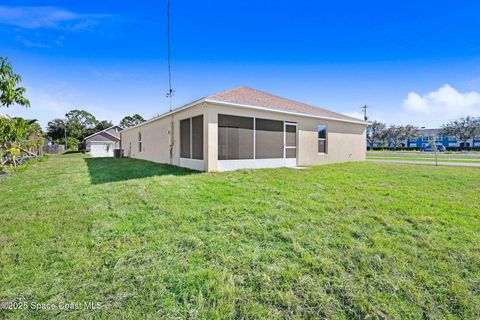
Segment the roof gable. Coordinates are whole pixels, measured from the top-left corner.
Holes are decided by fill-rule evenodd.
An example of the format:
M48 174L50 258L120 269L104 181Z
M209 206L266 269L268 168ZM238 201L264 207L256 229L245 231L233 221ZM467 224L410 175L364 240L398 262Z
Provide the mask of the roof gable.
M246 87L240 87L238 88L229 90L214 94L206 97L206 99L225 102L263 107L285 111L332 118L340 119L350 121L363 121L363 120L348 116L342 114L289 99L277 96L266 92Z
M124 130L120 127L116 125L110 127L100 131L92 134L84 138L83 140L85 140L95 136L99 134L106 134L117 140L120 140L120 131ZM112 131L113 128L117 128L119 129L118 132Z

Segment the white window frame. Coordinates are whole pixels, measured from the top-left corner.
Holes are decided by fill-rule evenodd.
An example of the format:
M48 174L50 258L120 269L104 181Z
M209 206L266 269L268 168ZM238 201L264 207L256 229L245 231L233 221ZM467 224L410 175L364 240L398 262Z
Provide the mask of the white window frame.
M295 154L295 160L297 157L298 152L297 148L298 142L297 140L298 124L294 122L284 121L284 131L283 129L284 137L284 159L294 159L292 158L287 158L286 153L287 149L295 149L296 153ZM287 131L286 130L287 126L294 126L295 128L295 146L287 146L286 139L286 135Z

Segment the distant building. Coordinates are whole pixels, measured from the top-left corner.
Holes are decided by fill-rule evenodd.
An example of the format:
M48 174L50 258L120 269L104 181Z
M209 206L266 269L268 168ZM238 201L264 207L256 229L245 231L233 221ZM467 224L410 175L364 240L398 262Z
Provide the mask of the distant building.
M480 146L480 137L473 139L469 139L466 144L466 146L464 146L464 142L457 139L456 137L442 136L440 134L441 129L420 129L418 137L402 141L402 145L406 147L423 147L429 145L434 140L437 145L442 145L446 147L462 147Z
M83 139L83 143L85 147L86 151L88 151L92 157L114 157L114 149L120 149L120 131L123 129L120 127L115 125L95 133Z

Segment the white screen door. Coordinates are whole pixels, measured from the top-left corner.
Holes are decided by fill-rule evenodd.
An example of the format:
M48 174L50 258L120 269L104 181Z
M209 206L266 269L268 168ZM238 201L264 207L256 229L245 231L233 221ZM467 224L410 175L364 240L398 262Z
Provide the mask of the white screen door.
M285 122L284 127L284 156L287 166L296 166L297 164L297 123L291 123Z

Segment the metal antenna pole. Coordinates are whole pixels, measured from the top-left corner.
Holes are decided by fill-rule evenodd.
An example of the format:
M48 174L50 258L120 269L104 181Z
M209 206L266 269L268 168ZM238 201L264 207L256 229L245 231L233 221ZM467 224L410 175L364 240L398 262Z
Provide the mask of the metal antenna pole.
M167 0L167 56L168 72L169 90L167 94L167 96L169 99L169 106L170 112L172 109L172 98L174 94L174 90L172 89L171 68L171 57L170 50L171 52L170 45L170 0Z
M360 108L363 110L364 116L364 120L367 121L368 119L367 112L367 108L368 110L369 106L365 104L365 105Z

